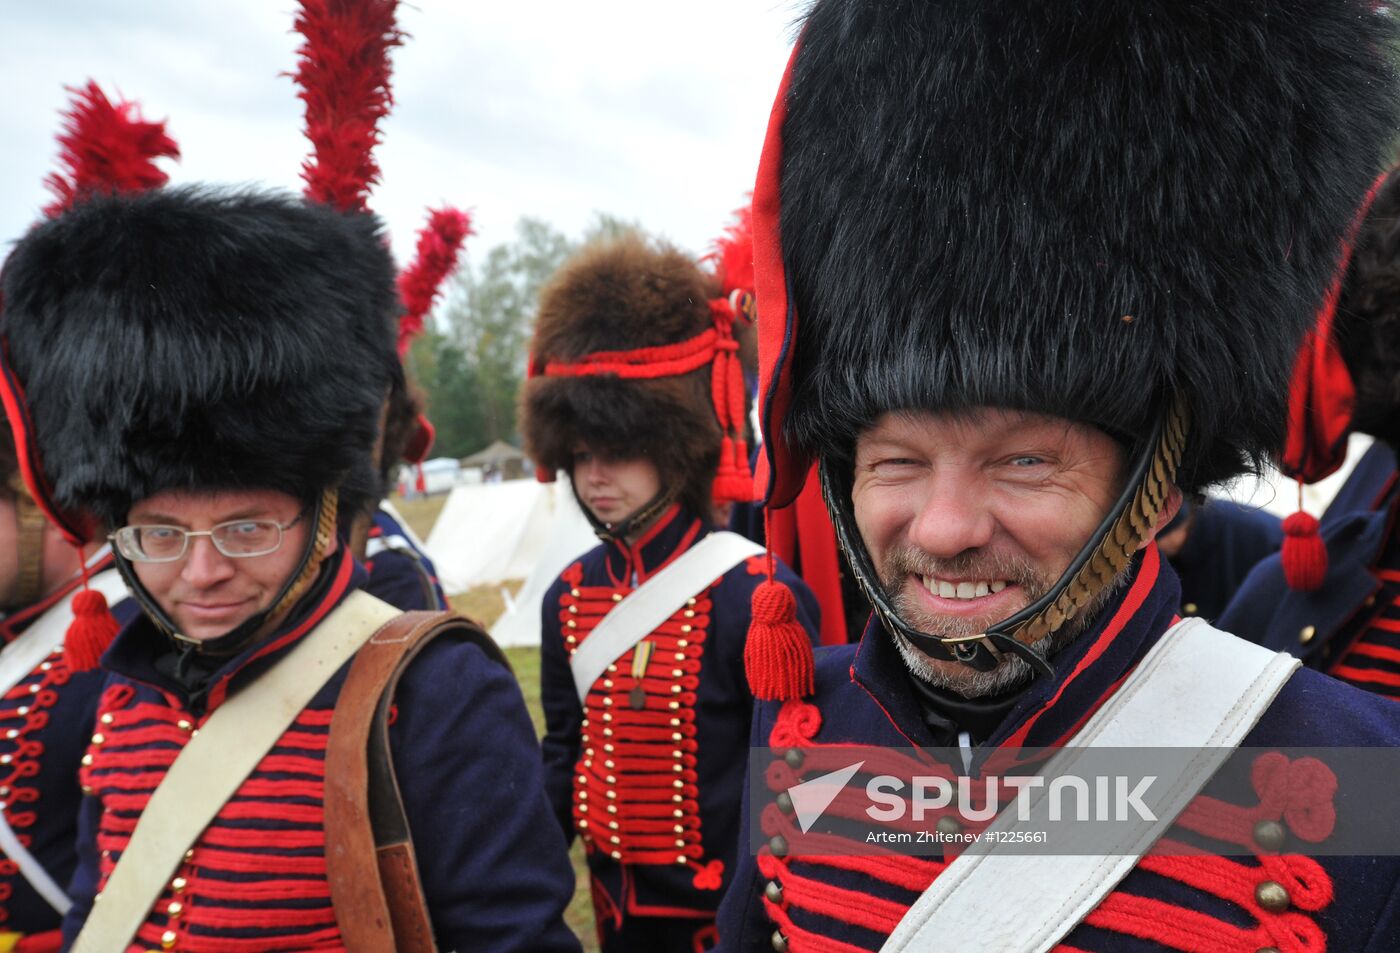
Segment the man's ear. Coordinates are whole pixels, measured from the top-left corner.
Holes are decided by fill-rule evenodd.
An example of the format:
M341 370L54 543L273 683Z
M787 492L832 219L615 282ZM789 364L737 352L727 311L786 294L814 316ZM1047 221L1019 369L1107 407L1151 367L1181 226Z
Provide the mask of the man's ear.
M1156 522L1148 535L1140 544L1138 550L1144 549L1175 517L1182 505L1183 495L1179 489L1173 483L1168 489L1166 499Z

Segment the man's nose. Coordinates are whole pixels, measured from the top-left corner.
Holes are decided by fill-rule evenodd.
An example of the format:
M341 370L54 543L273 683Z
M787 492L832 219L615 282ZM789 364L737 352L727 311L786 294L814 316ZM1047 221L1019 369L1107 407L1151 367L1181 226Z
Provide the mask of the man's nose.
M190 584L198 588L207 588L231 577L235 572L233 560L219 552L208 536L190 538L181 575Z
M909 543L931 556L941 559L951 559L967 551L979 549L988 545L995 535L996 521L984 482L974 473L951 469L932 474L923 486L923 496L909 531Z

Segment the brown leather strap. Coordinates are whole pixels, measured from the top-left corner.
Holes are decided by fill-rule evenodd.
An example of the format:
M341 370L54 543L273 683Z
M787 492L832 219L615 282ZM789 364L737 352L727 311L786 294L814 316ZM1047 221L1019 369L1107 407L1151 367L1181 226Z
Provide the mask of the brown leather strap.
M398 679L417 654L436 636L448 632L465 637L481 647L488 657L510 668L502 652L477 624L448 613L411 612L389 623L358 651L339 696L329 732L325 776L325 818L327 873L336 919L348 952L365 953L394 950L404 953L432 953L436 950L409 829L391 757L388 732L388 716Z

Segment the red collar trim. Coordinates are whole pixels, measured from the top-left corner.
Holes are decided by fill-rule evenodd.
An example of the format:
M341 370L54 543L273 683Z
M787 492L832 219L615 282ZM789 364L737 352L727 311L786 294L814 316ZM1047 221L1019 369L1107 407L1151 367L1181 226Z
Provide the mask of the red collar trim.
M219 679L210 689L207 708L209 712L214 711L226 698L231 680L255 661L281 649L299 639L322 621L334 607L340 603L348 590L354 569L354 562L342 548L339 553L340 559L335 576L325 595L309 616L293 629L259 647L239 666Z
M1146 549L1141 567L1133 584L1111 620L1075 668L1064 680L1055 694L1036 712L1027 718L1019 728L998 747L1020 747L1037 721L1047 712L1053 709L1068 687L1089 669L1103 654L1122 630L1140 609L1155 585L1160 573L1161 563L1158 548L1154 541ZM1084 719L1091 714L1118 688L1116 683L1086 710ZM1056 743L1061 743L1076 729L1072 729Z

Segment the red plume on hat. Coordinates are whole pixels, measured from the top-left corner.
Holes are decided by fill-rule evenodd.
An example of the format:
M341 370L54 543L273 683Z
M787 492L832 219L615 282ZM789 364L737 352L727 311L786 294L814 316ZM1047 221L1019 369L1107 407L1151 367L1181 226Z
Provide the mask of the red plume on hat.
M465 239L474 232L467 214L454 208L446 207L430 211L428 222L418 235L415 260L400 272L397 285L405 309L399 324L398 350L401 358L405 356L413 338L422 332L425 318L440 290L442 284L455 267Z
M120 98L114 105L93 80L82 87L67 87L72 96L58 139L60 172L51 173L44 181L57 200L44 209L45 216L57 216L82 199L93 195L140 191L164 186L169 176L155 164L158 158L180 158L177 144L166 132L164 121L145 121L137 104ZM40 469L29 451L17 453L26 488L46 516L80 552L84 588L72 601L73 619L65 635L65 659L71 671L94 670L119 629L102 592L87 587L88 562L80 550L90 534L86 527L58 512L52 503ZM6 387L3 397L16 437L17 449L29 450L27 414L22 395Z
M1344 462L1355 402L1355 385L1340 352L1334 331L1337 308L1356 238L1382 184L1391 173L1387 171L1376 180L1366 194L1341 245L1337 271L1320 306L1315 326L1305 337L1289 384L1287 437L1279 462L1280 470L1299 484L1299 510L1283 520L1284 538L1281 559L1286 582L1295 591L1314 591L1323 584L1328 566L1327 548L1319 533L1318 520L1303 508L1302 487L1332 475Z
M380 181L380 170L372 154L380 139L379 124L391 107L389 51L405 39L396 22L397 0L301 0L294 27L304 38L294 79L302 89L299 95L305 104L306 134L313 144L313 154L303 164L306 197L344 211L364 211L371 188Z
M44 182L57 199L43 210L46 216L56 216L81 198L91 194L135 191L164 186L169 176L154 163L159 158L179 158L179 147L166 131L164 121L145 121L136 103L120 99L114 104L92 80L84 87L67 87L73 98L68 111L63 116L63 129L58 138L60 146L59 163L63 171L50 174Z

